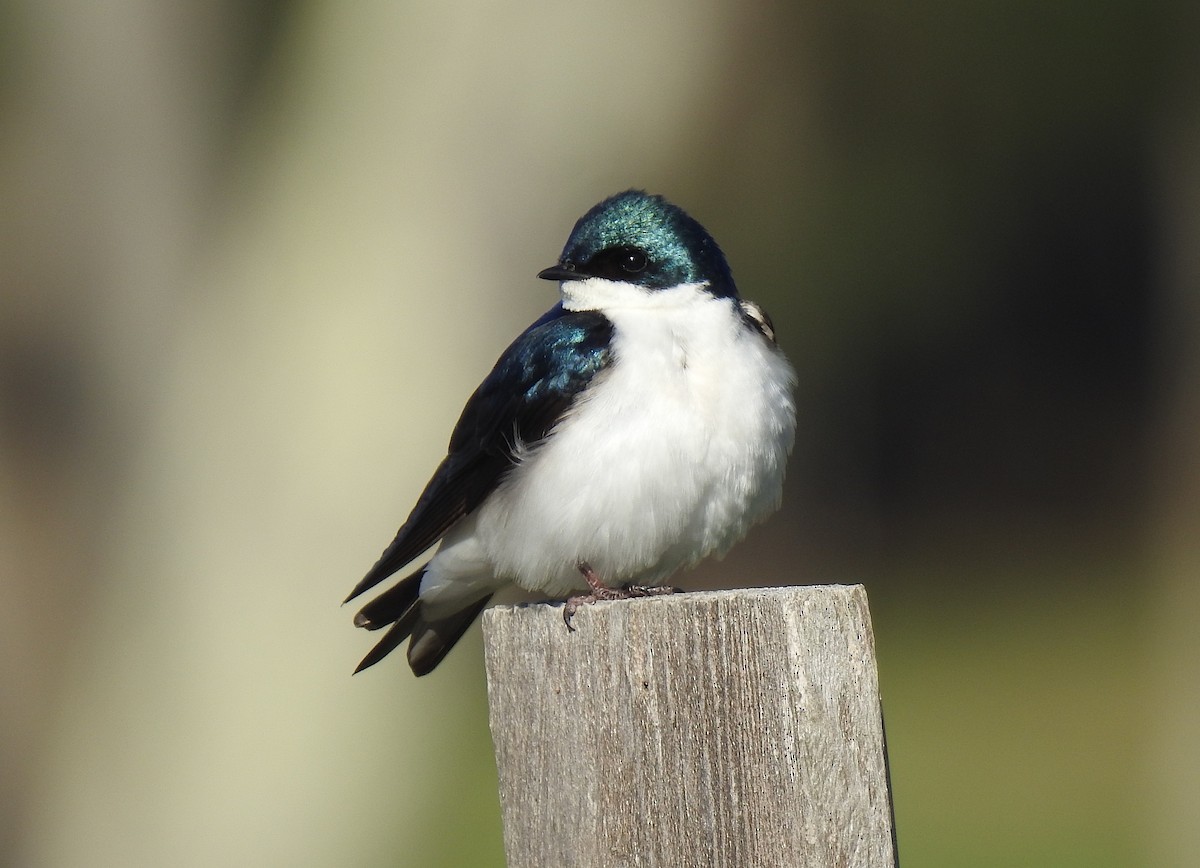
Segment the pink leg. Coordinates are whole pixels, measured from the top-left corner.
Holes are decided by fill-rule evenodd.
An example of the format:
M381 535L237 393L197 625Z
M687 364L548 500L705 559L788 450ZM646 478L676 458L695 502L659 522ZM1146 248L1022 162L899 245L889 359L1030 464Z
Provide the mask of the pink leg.
M566 600L563 613L564 622L570 632L576 631L570 622L580 605L588 605L598 602L676 593L679 589L667 586L650 587L635 585L627 585L616 589L605 586L593 568L585 562L580 562L577 567L587 583L591 593L582 595L573 595Z

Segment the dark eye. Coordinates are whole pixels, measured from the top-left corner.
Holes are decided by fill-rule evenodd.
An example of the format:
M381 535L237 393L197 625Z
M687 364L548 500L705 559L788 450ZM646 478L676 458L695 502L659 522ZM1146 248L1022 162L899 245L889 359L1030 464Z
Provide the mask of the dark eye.
M648 261L646 254L639 250L634 248L627 248L622 250L618 261L621 267L625 272L632 273L637 273L642 271L647 267Z
M646 282L648 275L652 275L653 271L647 252L631 245L622 245L604 248L592 256L583 266L582 270L590 275L616 281Z

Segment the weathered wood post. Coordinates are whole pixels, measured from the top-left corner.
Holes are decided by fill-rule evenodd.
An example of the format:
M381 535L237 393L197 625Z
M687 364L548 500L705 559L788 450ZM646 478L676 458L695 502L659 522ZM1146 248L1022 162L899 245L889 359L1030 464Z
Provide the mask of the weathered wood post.
M559 606L494 607L483 618L491 726L498 767L508 868L543 866L730 866L841 866L891 868L896 862L874 643L863 586L812 586L681 594L581 607L568 633Z

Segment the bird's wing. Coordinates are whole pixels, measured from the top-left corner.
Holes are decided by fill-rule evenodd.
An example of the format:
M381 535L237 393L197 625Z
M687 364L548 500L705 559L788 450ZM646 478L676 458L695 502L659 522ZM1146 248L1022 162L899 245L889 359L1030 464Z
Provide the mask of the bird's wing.
M347 602L396 572L448 532L454 524L477 507L492 492L515 461L516 451L545 437L595 375L611 362L612 324L601 312L566 312L558 304L520 335L506 350L488 376L469 399L452 434L447 455L433 475L405 523L374 566L347 597Z

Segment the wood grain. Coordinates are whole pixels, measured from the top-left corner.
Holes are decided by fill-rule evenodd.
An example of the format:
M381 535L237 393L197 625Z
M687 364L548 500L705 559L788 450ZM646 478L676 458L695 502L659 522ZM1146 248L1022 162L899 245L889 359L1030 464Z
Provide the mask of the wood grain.
M483 621L492 735L496 750L508 866L543 866L891 866L896 864L874 644L865 590L860 586L810 586L682 594L586 606L575 615L573 634L564 627L561 604L498 607L486 612Z

